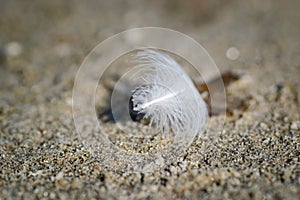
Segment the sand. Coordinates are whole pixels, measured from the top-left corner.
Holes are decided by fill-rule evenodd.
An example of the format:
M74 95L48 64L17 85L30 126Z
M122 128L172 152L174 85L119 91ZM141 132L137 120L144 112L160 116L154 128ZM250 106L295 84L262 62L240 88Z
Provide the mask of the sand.
M86 5L82 1L63 2L56 0L47 2L2 1L0 11L0 187L0 199L189 199L300 199L300 92L299 88L300 66L300 39L299 13L300 3L296 0L292 1L236 1L232 0L227 2L194 0L189 3L160 1L149 2L131 1L113 1L101 2L93 1ZM205 47L221 71L230 71L241 75L239 79L229 84L227 88L229 96L244 102L247 106L232 108L231 113L227 116L222 134L207 135L197 138L183 154L160 169L149 173L129 170L126 165L127 160L121 158L112 164L92 154L83 144L75 129L72 113L72 91L75 75L84 58L92 48L107 37L129 28L152 26L165 27L180 31L192 37ZM104 126L113 136L118 133L116 124L108 123ZM212 123L218 124L221 117L217 115L211 118ZM128 154L136 153L136 149L124 147L128 149ZM163 140L158 138L155 145L159 146ZM144 144L137 141L140 149Z

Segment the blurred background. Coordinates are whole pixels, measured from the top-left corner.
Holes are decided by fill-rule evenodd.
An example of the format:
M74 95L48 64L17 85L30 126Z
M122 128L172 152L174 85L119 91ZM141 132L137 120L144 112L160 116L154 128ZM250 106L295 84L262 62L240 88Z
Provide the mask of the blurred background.
M152 26L173 29L179 31L192 37L206 49L221 71L231 71L236 73L249 75L251 81L247 80L246 84L251 85L246 92L255 91L260 88L267 88L275 84L281 84L286 81L298 82L300 73L300 39L299 12L300 2L296 0L283 1L275 0L260 1L256 0L245 1L231 0L226 1L214 0L210 1L200 0L183 1L179 0L171 1L164 0L160 1L123 1L119 0L107 1L90 1L86 3L74 0L70 1L11 1L1 0L0 15L0 77L1 99L7 104L14 102L21 105L20 99L27 100L31 104L31 100L40 102L53 101L66 98L69 103L75 75L81 63L87 54L99 43L109 37L120 32L131 28Z
M18 80L9 80L12 82L20 80L33 84L56 75L60 76L65 71L74 73L84 58L91 49L106 38L129 28L155 26L173 29L189 35L205 47L220 69L236 69L252 73L257 77L267 82L282 81L299 74L299 13L300 3L296 0L283 1L275 0L260 1L256 0L244 1L230 0L226 1L214 0L210 1L200 0L183 1L179 0L171 1L164 0L160 1L123 1L119 0L107 1L90 1L86 3L74 0L70 1L55 0L51 1L11 1L1 0L0 15L0 32L1 66L5 65L8 71L16 70L25 77L14 77ZM31 77L32 73L38 73L40 77ZM1 85L8 84L6 80Z

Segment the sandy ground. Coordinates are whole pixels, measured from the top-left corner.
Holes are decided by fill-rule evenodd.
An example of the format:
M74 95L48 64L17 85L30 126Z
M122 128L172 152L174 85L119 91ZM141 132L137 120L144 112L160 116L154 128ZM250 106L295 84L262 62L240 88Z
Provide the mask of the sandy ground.
M300 1L257 1L201 1L193 0L187 3L179 1L90 1L88 5L78 1L1 1L0 12L0 199L115 199L119 198L132 199L300 199L300 92L299 88L300 66L300 19ZM91 154L83 145L76 132L72 116L72 91L75 75L82 61L89 51L101 41L112 35L129 28L147 26L158 26L180 31L192 37L204 46L222 71L229 70L243 75L239 80L230 84L227 89L229 94L246 102L247 109L237 107L226 119L223 133L212 138L208 136L195 140L182 157L167 165L161 170L152 173L128 172L122 158L117 165L109 166ZM230 47L235 47L240 54L237 60L230 60L231 55L225 55ZM113 134L118 127L113 124L108 124ZM219 116L214 116L211 121L218 123Z

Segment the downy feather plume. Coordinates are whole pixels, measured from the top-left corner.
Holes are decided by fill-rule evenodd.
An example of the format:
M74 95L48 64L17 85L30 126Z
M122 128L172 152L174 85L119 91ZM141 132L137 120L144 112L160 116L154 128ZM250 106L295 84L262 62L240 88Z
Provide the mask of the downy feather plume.
M130 101L133 111L143 116L144 119L150 119L150 125L152 124L164 133L173 132L176 136L193 138L197 134L203 131L208 115L206 105L196 88L191 80L179 64L172 58L168 55L159 51L148 49L137 52L135 56L136 67L138 76L137 77L142 84L134 89Z

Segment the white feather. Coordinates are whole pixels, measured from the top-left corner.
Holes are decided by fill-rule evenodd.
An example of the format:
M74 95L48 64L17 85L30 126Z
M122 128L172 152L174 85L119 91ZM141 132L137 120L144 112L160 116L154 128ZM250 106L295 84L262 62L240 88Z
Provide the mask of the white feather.
M206 105L191 80L178 63L168 55L161 52L148 49L136 53L135 61L139 70L139 74L138 78L143 84L135 89L132 94L133 110L139 113L143 113L145 118L150 118L150 124L153 124L163 132L166 133L172 130L177 135L185 137L187 136L192 137L203 131L208 115Z

